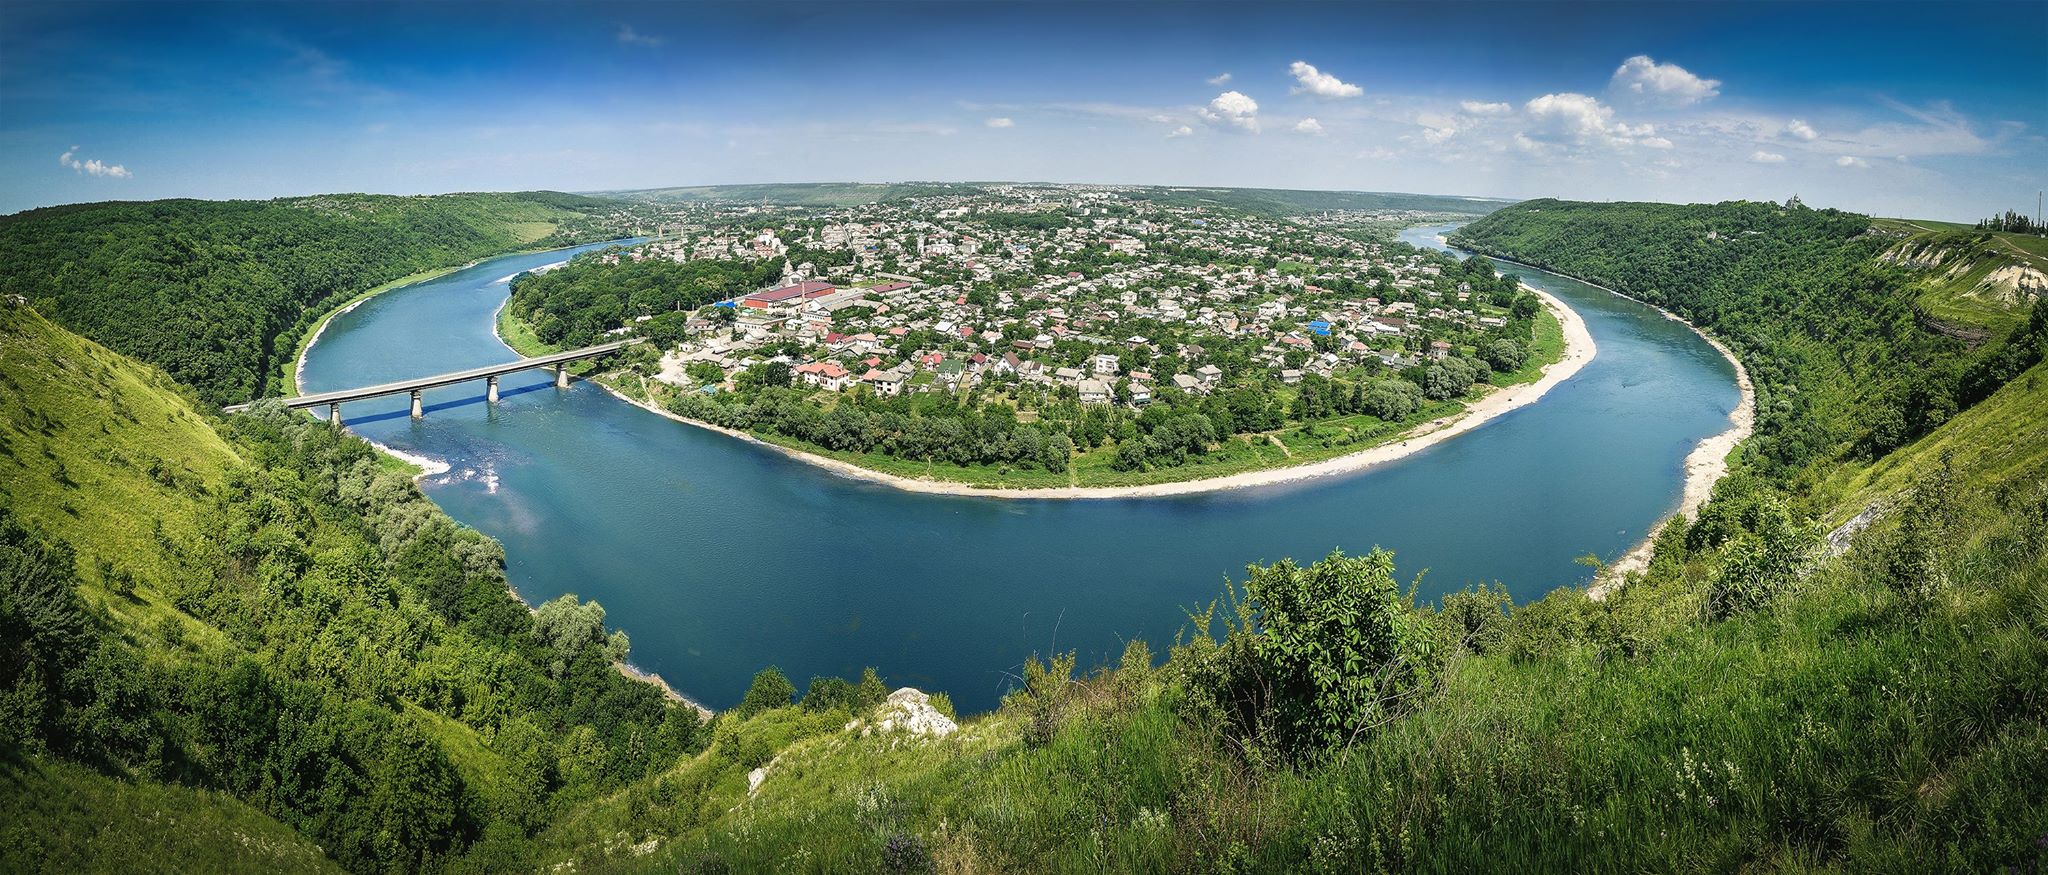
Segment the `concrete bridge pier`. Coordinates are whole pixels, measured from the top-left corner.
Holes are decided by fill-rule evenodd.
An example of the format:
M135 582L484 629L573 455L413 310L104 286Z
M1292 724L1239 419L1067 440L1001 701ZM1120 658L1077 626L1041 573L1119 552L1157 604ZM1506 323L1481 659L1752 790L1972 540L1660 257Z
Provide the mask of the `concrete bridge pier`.
M557 364L554 366L555 372L555 386L559 389L565 389L570 387L570 378L566 370L566 364Z
M495 404L499 402L500 397L499 390L499 376L489 376L487 379L487 402L491 404Z
M329 403L329 420L332 425L338 428L342 426L341 409L341 405L339 402Z
M424 415L422 400L422 390L415 389L410 391L411 411L411 418L416 419L421 419Z

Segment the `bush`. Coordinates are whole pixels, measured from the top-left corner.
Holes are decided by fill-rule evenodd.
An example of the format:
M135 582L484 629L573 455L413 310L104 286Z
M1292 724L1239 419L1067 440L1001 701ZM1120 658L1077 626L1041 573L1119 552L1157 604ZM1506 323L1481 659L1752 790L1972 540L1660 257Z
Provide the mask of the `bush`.
M1190 650L1192 680L1247 747L1269 747L1282 759L1298 759L1344 747L1409 709L1433 686L1436 659L1431 622L1415 608L1411 594L1402 594L1392 580L1393 553L1377 548L1363 557L1347 557L1338 551L1305 569L1288 560L1266 567L1250 566L1244 601L1236 605L1237 619L1221 646ZM1195 617L1205 630L1208 616Z
M1707 606L1708 616L1719 619L1761 607L1795 585L1817 539L1810 526L1793 522L1789 513L1776 498L1765 497L1757 502L1747 531L1737 536L1725 550L1723 564L1710 585Z
M756 674L740 705L734 709L734 716L741 720L765 710L786 707L792 704L796 693L793 685L777 667L771 666Z
M1492 587L1481 585L1445 595L1436 617L1448 634L1450 644L1481 655L1498 650L1505 638L1513 603L1505 587L1497 584Z

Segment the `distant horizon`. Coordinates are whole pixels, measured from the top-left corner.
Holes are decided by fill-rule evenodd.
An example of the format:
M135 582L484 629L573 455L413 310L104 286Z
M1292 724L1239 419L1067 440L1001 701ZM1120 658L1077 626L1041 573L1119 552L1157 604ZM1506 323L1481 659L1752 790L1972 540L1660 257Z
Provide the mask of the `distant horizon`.
M1598 203L1706 204L1736 201L1782 202L1788 198L1727 198L1716 200L1662 200L1651 198L1585 198L1554 194L1538 194L1525 197L1511 197L1387 189L1324 188L1132 182L974 179L970 180L913 179L833 180L697 183L606 189L575 189L547 187L516 189L454 189L439 191L312 191L264 196L211 198L186 196L151 198L119 198L40 205L0 214L0 219L34 211L106 203L141 203L182 200L230 202L257 202L337 195L423 197L532 191L600 198L654 191L784 186L881 185L1011 185L1088 186L1193 190L1280 191L1417 196L1510 204L1546 199ZM1878 218L1911 219L1968 224L1993 216L1992 212L1959 220L1922 215L1870 212L1801 198L1801 202L1817 209L1831 208ZM2034 215L2016 206L2007 209ZM785 206L818 206L781 203Z
M260 199L332 192L615 191L694 185L783 184L774 179L1034 179L1099 184L1346 191L1456 191L1487 198L1703 202L1802 199L1860 213L1960 221L2031 207L2048 180L2048 3L1450 3L1426 7L1305 3L848 2L515 4L350 2L200 3L19 0L0 15L0 212L103 200Z

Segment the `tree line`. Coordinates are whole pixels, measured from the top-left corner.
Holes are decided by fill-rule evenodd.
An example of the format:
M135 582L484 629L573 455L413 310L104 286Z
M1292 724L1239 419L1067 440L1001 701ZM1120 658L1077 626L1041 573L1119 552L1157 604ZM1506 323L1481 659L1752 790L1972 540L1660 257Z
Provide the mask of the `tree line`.
M261 201L196 201L113 202L46 208L0 217L0 292L19 294L66 326L118 351L160 366L212 403L229 404L276 393L300 339L322 313L361 292L406 275L453 266L534 243L521 225L570 221L609 206L606 201L551 192L430 196L330 195ZM577 240L554 235L547 242L564 245L610 236L595 226L583 225Z

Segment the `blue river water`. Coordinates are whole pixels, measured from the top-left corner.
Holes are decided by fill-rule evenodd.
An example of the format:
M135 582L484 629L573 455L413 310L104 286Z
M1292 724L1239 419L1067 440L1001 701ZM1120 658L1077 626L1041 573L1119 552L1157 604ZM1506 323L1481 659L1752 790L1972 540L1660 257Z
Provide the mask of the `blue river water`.
M505 377L501 404L486 405L481 383L428 391L426 418L411 420L404 395L354 403L343 410L350 430L452 467L421 485L450 515L504 542L512 586L530 604L568 592L600 601L633 641L631 661L713 708L736 704L757 669L776 664L802 689L812 675L852 676L872 664L890 685L948 692L963 711L993 708L1029 654L1078 649L1084 665L1116 656L1133 636L1162 652L1186 623L1186 611L1213 600L1248 564L1391 547L1405 581L1420 573L1423 599L1479 581L1501 581L1519 602L1589 577L1574 556L1621 554L1679 502L1682 460L1698 440L1723 430L1738 399L1732 367L1694 333L1650 308L1561 277L1521 270L1583 315L1599 349L1595 361L1537 402L1401 461L1343 477L1187 497L1080 501L983 499L914 494L829 473L776 452L644 412L587 383L559 391L543 371ZM502 257L372 298L333 320L305 360L305 391L338 389L514 359L492 330L512 274L568 258L567 250ZM1440 227L1405 231L1408 242L1435 247Z

